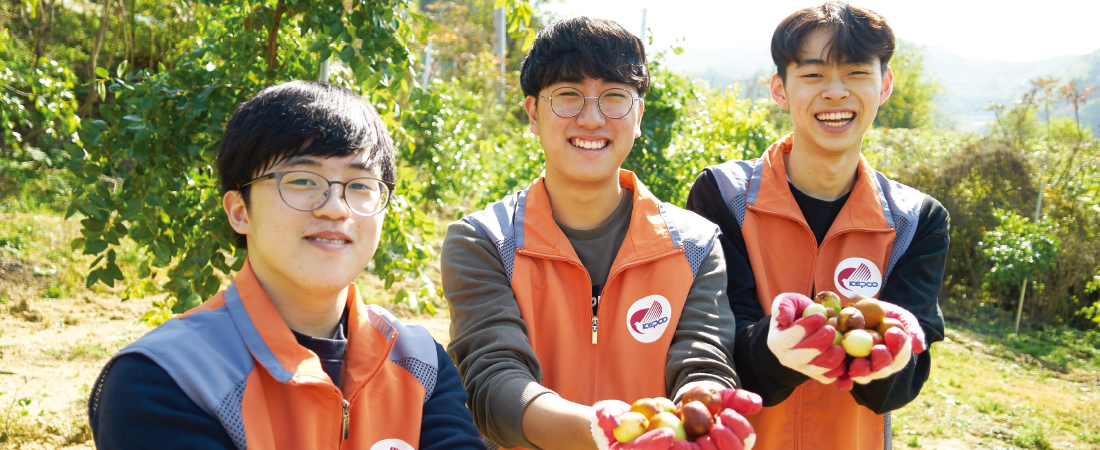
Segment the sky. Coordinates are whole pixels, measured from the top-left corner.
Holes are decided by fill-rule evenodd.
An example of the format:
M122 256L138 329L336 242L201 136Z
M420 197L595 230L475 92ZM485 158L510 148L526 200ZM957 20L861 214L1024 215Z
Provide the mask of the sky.
M1100 49L1100 0L1053 0L1031 1L1005 0L854 0L850 4L869 8L885 16L898 37L921 45L940 47L968 58L1004 61L1038 61L1060 56L1090 54ZM642 9L646 8L646 27L653 33L656 50L669 47L677 38L684 39L682 46L689 52L702 52L729 49L767 52L772 32L781 20L798 9L818 5L824 1L760 0L560 0L543 8L560 17L584 15L617 21L636 34L641 31Z

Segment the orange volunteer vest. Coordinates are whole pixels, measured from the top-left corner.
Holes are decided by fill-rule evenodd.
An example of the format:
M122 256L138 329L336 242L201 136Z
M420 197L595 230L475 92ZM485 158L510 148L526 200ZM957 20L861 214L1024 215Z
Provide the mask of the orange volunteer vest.
M545 375L539 383L566 399L586 406L608 398L630 402L640 398L670 396L664 377L668 350L689 290L699 266L717 240L718 227L695 214L657 200L629 171L620 170L619 182L633 197L633 209L627 234L614 261L602 294L597 315L593 317L591 304L592 282L569 241L554 220L542 177L529 187L464 218L495 243L504 263L523 318L528 327L528 336Z
M888 179L872 169L862 156L857 171L857 181L848 200L819 246L788 186L783 154L791 151L794 137L790 134L771 146L759 160L733 161L711 167L724 198L741 225L757 288L757 299L766 312L771 310L771 301L782 292L797 292L812 297L817 291L830 290L845 298L858 294L876 298L894 265L912 240L924 195L918 191ZM759 436L755 449L887 449L890 435L889 415L879 415L857 404L850 393L810 379L798 388L783 402L749 418Z
M219 419L239 449L317 449L408 450L418 448L423 404L434 389L439 364L434 340L423 327L401 324L386 309L361 302L354 283L348 287L348 338L340 387L334 386L314 352L300 346L260 286L247 261L230 286L205 303L161 325L119 352L105 367L97 380L89 406L94 411L99 390L113 360L124 354L138 353L148 357L168 372L189 397L207 413Z

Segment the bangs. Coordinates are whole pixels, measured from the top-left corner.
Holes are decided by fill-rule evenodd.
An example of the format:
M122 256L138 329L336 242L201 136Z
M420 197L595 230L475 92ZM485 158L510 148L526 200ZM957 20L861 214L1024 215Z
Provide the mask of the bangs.
M521 86L526 96L536 96L546 87L559 82L577 83L587 79L599 79L633 86L641 97L649 89L650 78L643 45L640 39L627 31L620 25L612 21L582 17L559 20L540 31L521 69Z
M871 10L851 6L842 2L830 2L817 7L807 8L796 12L784 20L777 28L772 38L771 47L772 57L779 75L785 80L787 65L800 62L799 52L804 46L807 36L819 30L824 30L827 34L827 42L824 49L826 62L835 65L850 63L863 63L879 61L881 70L884 72L895 50L896 41L891 28L883 17Z

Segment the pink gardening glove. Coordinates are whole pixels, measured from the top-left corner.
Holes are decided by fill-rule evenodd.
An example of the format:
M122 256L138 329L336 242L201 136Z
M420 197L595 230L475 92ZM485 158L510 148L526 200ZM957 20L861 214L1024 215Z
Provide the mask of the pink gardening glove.
M845 352L841 346L832 344L837 333L832 326L826 325L826 316L818 312L802 318L802 312L814 302L806 296L796 293L785 293L777 296L772 304L770 327L767 344L781 364L808 376L824 384L832 383L845 374Z
M666 428L660 428L647 432L625 444L619 443L613 434L613 430L621 424L619 417L630 410L630 405L618 400L606 400L594 404L595 413L590 424L591 433L597 445L600 450L668 450L672 448L675 438L673 430Z
M866 384L874 380L885 378L901 370L907 365L913 354L918 354L924 351L926 346L924 333L917 320L912 314L903 308L880 300L880 304L886 312L886 317L898 320L903 325L888 329L882 337L885 344L875 345L869 358L855 358L849 366L848 375L853 383Z

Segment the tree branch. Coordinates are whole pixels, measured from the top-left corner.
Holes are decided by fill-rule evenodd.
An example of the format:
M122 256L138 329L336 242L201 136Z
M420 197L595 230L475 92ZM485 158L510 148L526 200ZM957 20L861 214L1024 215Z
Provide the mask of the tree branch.
M277 52L278 48L277 39L278 31L282 16L284 15L286 8L285 0L279 0L273 20L273 22L268 34L267 51L267 59L266 57L267 68L272 70L277 69Z

